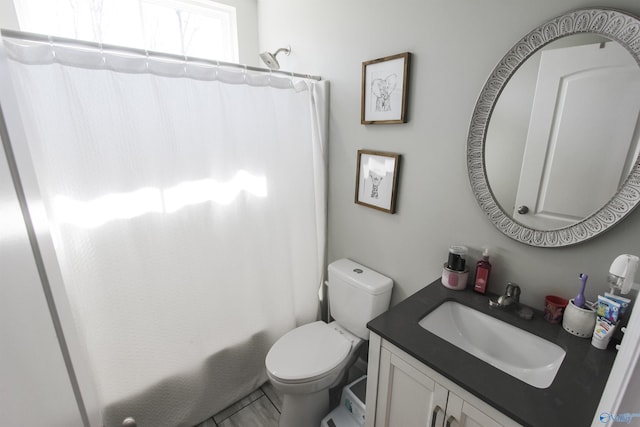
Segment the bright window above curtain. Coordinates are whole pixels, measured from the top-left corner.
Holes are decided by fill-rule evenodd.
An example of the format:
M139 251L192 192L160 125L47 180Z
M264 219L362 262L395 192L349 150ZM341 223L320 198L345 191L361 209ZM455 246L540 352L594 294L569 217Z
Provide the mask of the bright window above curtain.
M21 30L55 36L71 38L190 56L213 59L229 62L238 62L238 45L236 11L234 7L206 0L14 0Z

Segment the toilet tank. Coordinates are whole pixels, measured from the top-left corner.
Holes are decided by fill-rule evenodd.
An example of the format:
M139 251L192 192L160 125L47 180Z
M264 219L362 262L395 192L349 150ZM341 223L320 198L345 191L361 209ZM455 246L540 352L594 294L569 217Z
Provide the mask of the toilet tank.
M330 264L328 268L328 289L330 314L337 323L362 339L369 340L369 331L366 326L369 321L386 311L389 306L393 283L391 279L348 259L340 259Z

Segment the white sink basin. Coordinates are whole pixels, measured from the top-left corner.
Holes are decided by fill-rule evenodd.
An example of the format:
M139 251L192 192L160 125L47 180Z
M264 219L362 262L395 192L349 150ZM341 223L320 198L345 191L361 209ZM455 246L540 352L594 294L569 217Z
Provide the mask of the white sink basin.
M512 376L532 386L543 389L549 387L553 381L566 354L561 347L535 335L509 324L456 302L447 301L423 318L419 323L421 327Z

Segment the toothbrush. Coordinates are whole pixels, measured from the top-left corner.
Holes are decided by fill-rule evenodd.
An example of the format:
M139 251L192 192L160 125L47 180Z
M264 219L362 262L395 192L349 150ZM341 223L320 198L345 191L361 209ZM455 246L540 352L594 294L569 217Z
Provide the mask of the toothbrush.
M584 274L581 273L579 276L581 280L581 288L578 294L574 299L574 305L579 308L583 308L585 304L585 300L584 293L585 288L588 277L588 275Z

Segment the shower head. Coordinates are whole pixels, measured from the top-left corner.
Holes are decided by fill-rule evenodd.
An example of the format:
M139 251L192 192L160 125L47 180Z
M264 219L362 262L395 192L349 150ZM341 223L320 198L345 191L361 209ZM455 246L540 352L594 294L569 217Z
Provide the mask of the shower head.
M286 47L277 49L274 53L264 52L260 53L260 57L265 64L268 68L277 70L280 69L280 65L276 58L276 57L280 52L284 52L287 55L289 55L291 51L291 46Z

